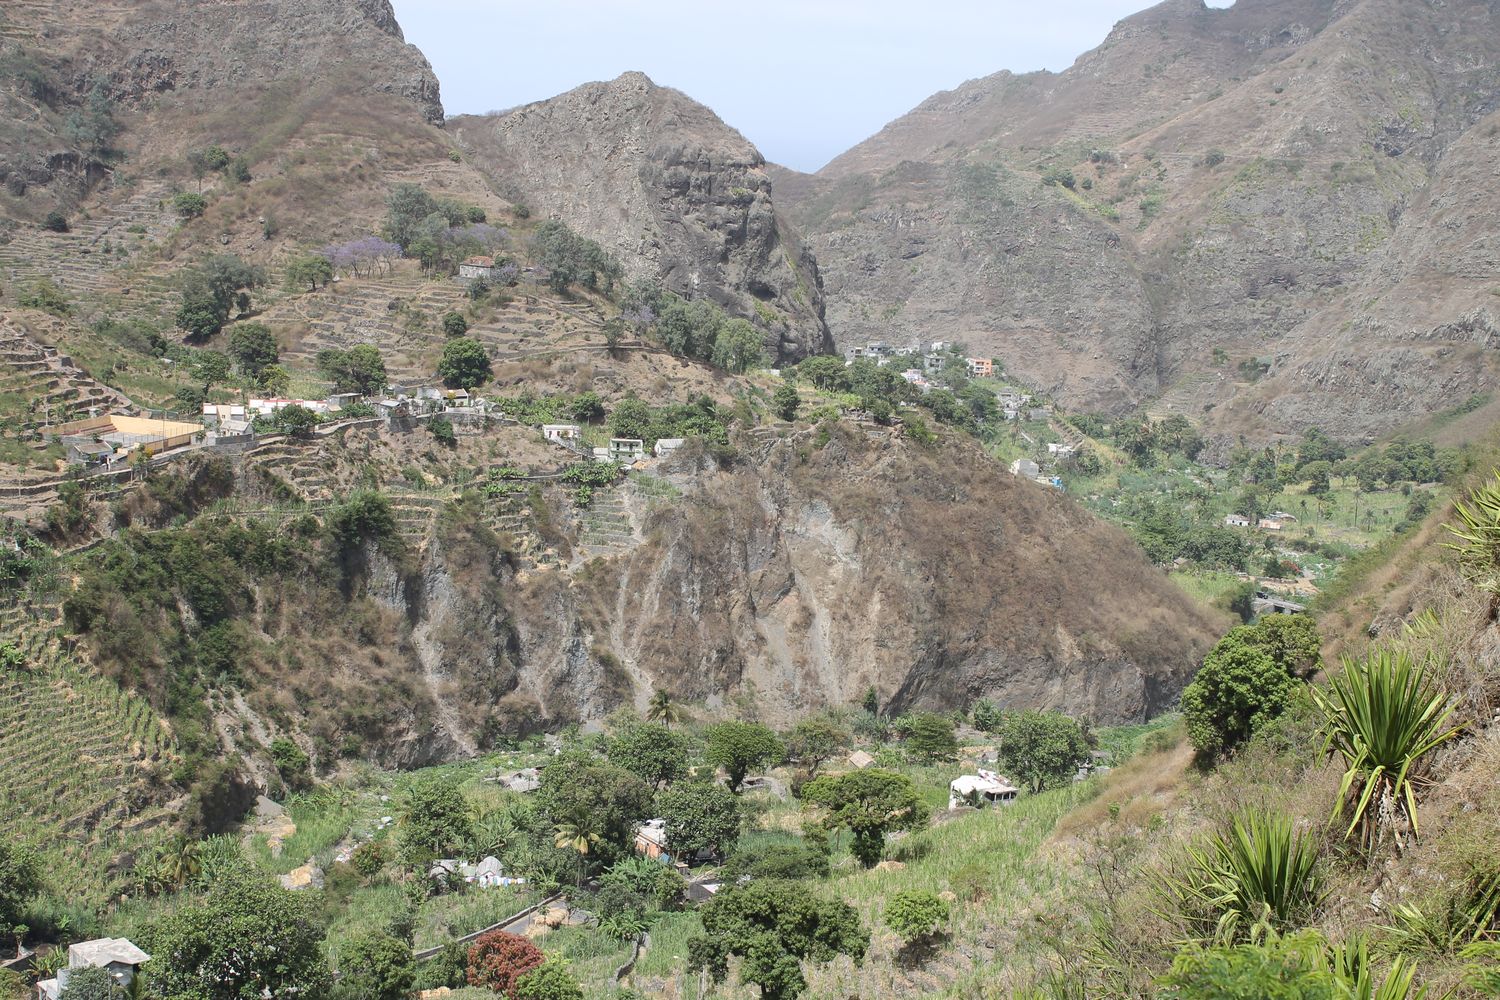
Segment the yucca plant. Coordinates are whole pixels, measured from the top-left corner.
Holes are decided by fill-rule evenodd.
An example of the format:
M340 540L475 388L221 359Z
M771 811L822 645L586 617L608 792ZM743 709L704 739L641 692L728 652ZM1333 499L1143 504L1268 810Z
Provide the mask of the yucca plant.
M1250 936L1256 928L1294 929L1326 896L1320 876L1316 841L1305 832L1297 831L1288 816L1249 810L1234 819L1227 834L1216 834L1202 844L1189 846L1186 871L1183 876L1166 875L1167 889L1176 901L1179 913L1223 942Z
M1313 688L1312 695L1324 717L1325 752L1337 751L1347 766L1330 822L1337 820L1347 809L1352 812L1345 839L1359 831L1362 845L1368 852L1377 847L1392 822L1404 815L1414 838L1418 835L1416 791L1422 781L1421 766L1426 755L1459 733L1460 727L1446 727L1454 709L1445 694L1429 683L1425 667L1418 667L1405 652L1380 649L1361 661L1346 659L1341 673L1331 679L1328 690Z
M1339 986L1339 995L1350 1000L1424 1000L1428 993L1427 986L1414 987L1417 968L1415 963L1405 957L1398 957L1393 960L1383 980L1377 981L1367 942L1363 936L1355 935L1342 945L1330 949L1330 963Z
M1496 471L1493 480L1472 490L1467 501L1455 501L1454 506L1458 521L1447 526L1457 541L1446 546L1458 552L1460 565L1468 579L1482 590L1491 595L1492 601L1500 597L1500 471Z

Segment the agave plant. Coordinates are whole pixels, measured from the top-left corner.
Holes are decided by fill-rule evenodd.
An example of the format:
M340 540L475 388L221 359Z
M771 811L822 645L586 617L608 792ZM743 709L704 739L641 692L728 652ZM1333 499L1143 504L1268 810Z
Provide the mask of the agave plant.
M1446 727L1454 711L1445 694L1429 683L1426 668L1417 666L1405 652L1380 649L1361 661L1345 660L1342 672L1331 680L1328 690L1313 688L1312 695L1324 717L1325 751L1335 751L1345 759L1346 769L1330 823L1348 810L1352 813L1345 838L1359 831L1364 849L1373 852L1396 817L1404 816L1414 838L1418 835L1416 791L1422 781L1420 767L1426 755L1461 732L1460 727Z
M1185 875L1167 877L1167 889L1177 901L1179 911L1223 942L1251 935L1258 926L1279 930L1292 929L1324 899L1315 840L1305 832L1297 831L1288 816L1249 810L1234 819L1227 835L1217 833L1202 844L1189 846Z

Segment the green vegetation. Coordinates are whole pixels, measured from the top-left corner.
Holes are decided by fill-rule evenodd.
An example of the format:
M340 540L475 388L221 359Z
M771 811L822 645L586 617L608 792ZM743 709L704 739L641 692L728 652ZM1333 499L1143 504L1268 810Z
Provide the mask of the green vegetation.
M467 337L454 337L445 343L437 368L437 375L448 388L471 390L489 381L492 373L491 361L485 348L477 341Z
M1286 710L1298 686L1298 679L1308 676L1317 668L1320 638L1311 620L1305 616L1271 616L1254 625L1236 626L1211 650L1181 699L1190 738L1200 754L1209 758L1230 753Z
M385 389L387 377L384 361L379 350L375 346L362 344L346 350L331 348L320 351L315 360L320 371L333 382L335 391L340 393L353 392L368 396L378 394Z
M752 768L771 766L785 758L785 746L770 729L760 724L734 721L710 726L706 732L705 760L711 765L722 769L726 772L729 791L738 791Z
M871 769L835 776L822 776L803 787L803 798L828 809L823 822L828 829L848 829L852 839L851 851L865 868L873 867L883 855L886 835L892 831L919 829L927 822L927 811L909 777L891 771Z
M228 321L233 308L243 314L248 311L250 304L249 292L265 284L265 275L262 269L248 264L233 255L212 256L187 273L182 283L181 303L175 315L175 323L192 338L202 340L217 334Z

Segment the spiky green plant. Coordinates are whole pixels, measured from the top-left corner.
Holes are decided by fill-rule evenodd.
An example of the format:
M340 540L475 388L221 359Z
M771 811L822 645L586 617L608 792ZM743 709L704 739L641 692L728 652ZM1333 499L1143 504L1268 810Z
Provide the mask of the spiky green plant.
M1341 988L1339 995L1350 1000L1424 1000L1428 993L1427 986L1413 988L1417 969L1415 962L1403 956L1396 957L1392 962L1383 980L1377 980L1366 938L1356 934L1340 946L1331 948L1329 958L1335 976Z
M1457 541L1446 546L1458 552L1460 565L1471 582L1493 597L1500 596L1500 470L1497 470L1492 481L1482 484L1471 491L1467 501L1459 500L1453 504L1458 521L1447 526Z
M1458 953L1464 948L1493 936L1500 921L1500 874L1489 872L1477 875L1438 903L1422 906L1403 903L1396 904L1391 908L1392 924L1384 928L1388 947L1399 953L1429 953L1443 955Z
M1345 838L1359 832L1365 850L1374 851L1396 818L1404 815L1414 838L1418 835L1416 790L1424 780L1420 770L1426 755L1462 730L1446 726L1454 711L1445 694L1429 682L1426 668L1417 666L1405 652L1379 649L1363 660L1345 660L1341 673L1332 678L1327 689L1313 688L1312 695L1324 717L1325 750L1343 756L1346 768L1330 823L1348 811L1352 814Z
M1288 816L1260 811L1246 811L1234 819L1227 834L1213 834L1205 843L1188 846L1185 874L1165 876L1168 890L1176 901L1178 913L1202 930L1225 942L1247 937L1259 926L1280 930L1294 929L1326 896L1319 871L1317 843L1308 833L1297 831Z

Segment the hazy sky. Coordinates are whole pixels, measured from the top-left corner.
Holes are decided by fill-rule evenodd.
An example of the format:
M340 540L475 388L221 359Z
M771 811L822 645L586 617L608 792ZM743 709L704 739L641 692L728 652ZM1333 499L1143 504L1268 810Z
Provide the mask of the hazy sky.
M708 105L755 144L769 160L811 171L938 91L1001 70L1065 69L1080 54L1100 43L1117 20L1151 4L1153 0L819 0L560 0L393 0L407 39L422 48L441 81L444 106L450 115L508 108L553 96L588 81L609 79L635 69ZM1211 6L1229 6L1228 0L1211 0Z

